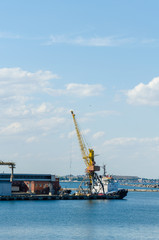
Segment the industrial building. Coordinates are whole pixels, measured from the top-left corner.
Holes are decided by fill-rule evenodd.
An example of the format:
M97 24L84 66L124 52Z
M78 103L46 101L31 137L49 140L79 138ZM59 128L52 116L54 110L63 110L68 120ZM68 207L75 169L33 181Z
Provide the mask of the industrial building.
M55 175L47 174L14 174L11 182L11 174L1 173L0 174L0 195L2 196L6 195L8 196L15 192L18 193L22 192L26 193L39 194L57 194L60 188L59 182L59 178L56 178Z
M10 196L11 194L11 185L12 185L10 181L2 180L0 182L0 196Z

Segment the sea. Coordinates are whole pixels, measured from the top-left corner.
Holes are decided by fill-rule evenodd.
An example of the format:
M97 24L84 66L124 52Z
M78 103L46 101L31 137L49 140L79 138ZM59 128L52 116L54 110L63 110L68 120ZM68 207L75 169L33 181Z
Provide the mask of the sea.
M41 240L39 239L48 240L95 240L155 240L159 239L159 192L129 192L127 196L122 200L59 200L15 201L0 201L0 240Z

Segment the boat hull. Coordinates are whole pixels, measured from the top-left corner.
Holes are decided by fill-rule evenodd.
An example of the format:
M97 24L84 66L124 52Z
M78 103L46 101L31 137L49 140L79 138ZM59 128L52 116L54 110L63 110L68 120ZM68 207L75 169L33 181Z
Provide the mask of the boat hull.
M115 192L106 193L105 196L106 199L122 199L127 196L128 190L126 189L121 189Z

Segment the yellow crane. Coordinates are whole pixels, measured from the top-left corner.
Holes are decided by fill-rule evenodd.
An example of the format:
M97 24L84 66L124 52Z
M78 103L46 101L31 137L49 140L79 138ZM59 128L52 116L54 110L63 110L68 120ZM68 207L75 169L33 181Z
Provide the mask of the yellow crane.
M94 186L94 185L99 184L101 185L101 187L103 190L104 191L103 185L101 181L96 172L96 171L100 171L100 166L97 166L95 161L94 158L94 150L91 148L87 149L85 142L81 133L73 111L71 111L71 112L73 119L79 143L82 155L83 158L86 165L86 174L89 178L89 188L91 193Z

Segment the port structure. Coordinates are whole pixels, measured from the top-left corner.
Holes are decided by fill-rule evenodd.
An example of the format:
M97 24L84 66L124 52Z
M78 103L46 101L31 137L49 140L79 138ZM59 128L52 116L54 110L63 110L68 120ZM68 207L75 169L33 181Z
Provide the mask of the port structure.
M11 173L10 182L13 182L14 169L16 166L17 165L13 162L5 162L0 160L0 165L8 165L9 167L10 169L11 167Z
M87 148L83 137L76 119L75 116L74 112L71 109L71 112L73 119L77 136L78 138L79 143L82 155L83 158L86 166L86 176L82 182L81 183L79 187L79 193L80 193L82 189L83 191L82 187L82 183L88 178L88 194L97 193L94 187L95 186L97 185L100 186L100 190L101 188L104 194L104 188L103 184L100 179L97 173L95 172L100 171L100 166L97 166L95 161L94 158L94 150L91 148Z

